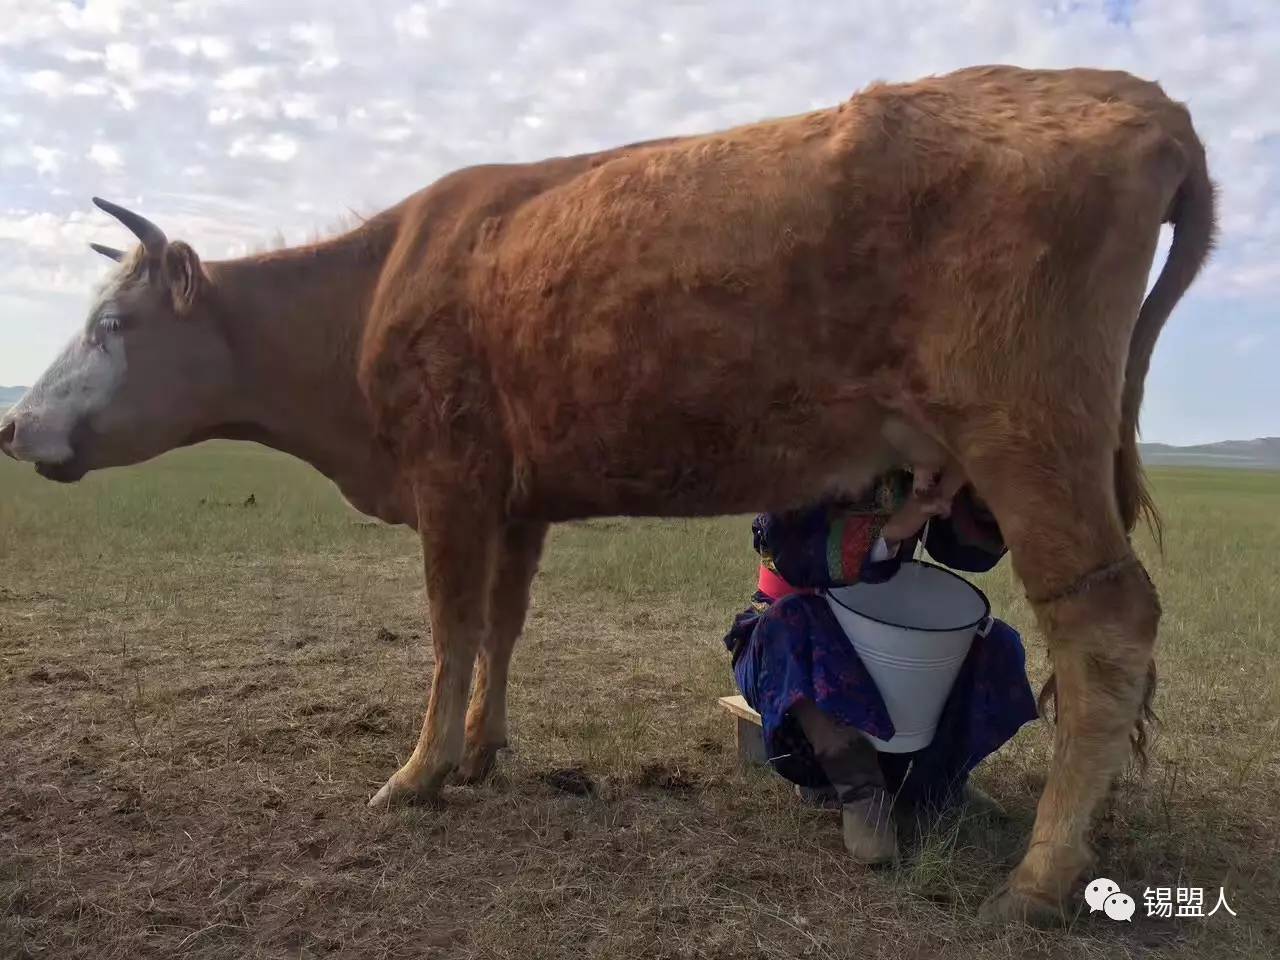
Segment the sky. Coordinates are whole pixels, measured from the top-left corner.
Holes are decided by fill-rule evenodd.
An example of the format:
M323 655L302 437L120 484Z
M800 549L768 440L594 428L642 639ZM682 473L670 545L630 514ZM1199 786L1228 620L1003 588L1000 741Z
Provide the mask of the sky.
M1209 267L1167 325L1154 358L1143 415L1143 439L1182 444L1280 434L1280 4L1273 0L814 0L801 4L737 0L624 2L480 0L418 2L142 0L0 1L0 384L31 383L84 320L93 287L109 264L88 250L89 239L125 247L129 234L89 202L97 194L135 208L212 260L327 234L353 212L370 215L452 170L475 163L534 160L672 134L700 132L836 104L875 80L908 80L979 63L1122 68L1159 83L1189 105L1220 189L1221 242Z

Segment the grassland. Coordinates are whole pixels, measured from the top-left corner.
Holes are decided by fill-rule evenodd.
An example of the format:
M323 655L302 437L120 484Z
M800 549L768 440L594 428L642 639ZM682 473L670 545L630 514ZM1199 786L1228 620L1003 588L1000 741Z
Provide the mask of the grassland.
M1143 543L1165 604L1158 711L1164 720L1148 774L1123 776L1097 827L1098 868L1140 902L1132 925L1081 913L1065 932L989 931L972 919L978 904L1020 854L1046 767L1051 735L1037 722L979 771L978 781L1010 809L1007 825L942 822L910 841L899 870L864 872L843 858L834 814L801 805L769 774L737 769L730 726L713 701L732 688L720 636L750 590L754 562L744 518L681 522L594 521L555 529L515 663L511 702L513 746L491 784L450 790L447 809L370 813L363 803L413 746L431 671L416 538L368 521L346 508L326 481L290 459L248 446L208 445L64 489L0 461L0 649L5 695L0 703L0 957L967 957L1275 956L1280 939L1280 637L1280 474L1166 469L1154 478L1168 527L1165 558ZM1210 908L1221 885L1237 917L1146 919L1143 887L1203 886ZM1034 681L1045 676L1043 647L1005 564L979 580L1001 614L1026 632ZM585 797L556 788L551 772L580 767L594 787Z

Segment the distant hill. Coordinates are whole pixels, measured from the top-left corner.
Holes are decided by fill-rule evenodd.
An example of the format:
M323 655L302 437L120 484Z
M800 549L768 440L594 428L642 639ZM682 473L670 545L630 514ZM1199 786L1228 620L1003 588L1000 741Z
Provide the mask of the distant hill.
M1229 441L1189 446L1174 446L1156 443L1140 444L1140 452L1144 462L1150 465L1189 466L1211 466L1280 469L1280 436L1243 441Z
M9 407L18 402L28 389L26 386L0 386L0 411L8 410Z

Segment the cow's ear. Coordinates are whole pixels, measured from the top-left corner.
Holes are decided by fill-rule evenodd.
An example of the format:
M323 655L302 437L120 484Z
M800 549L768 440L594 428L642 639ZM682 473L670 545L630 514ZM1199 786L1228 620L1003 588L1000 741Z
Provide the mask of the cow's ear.
M189 313L195 304L203 287L208 281L199 258L195 251L187 244L181 241L172 241L167 244L163 254L164 280L168 287L174 308L180 317Z

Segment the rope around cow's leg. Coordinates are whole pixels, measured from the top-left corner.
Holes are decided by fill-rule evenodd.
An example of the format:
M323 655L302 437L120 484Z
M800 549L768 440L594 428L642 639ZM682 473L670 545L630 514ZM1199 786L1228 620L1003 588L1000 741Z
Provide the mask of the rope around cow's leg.
M1089 571L1062 589L1050 594L1039 596L1026 595L1027 600L1035 607L1050 605L1082 594L1094 587L1111 580L1126 572L1136 565L1150 584L1150 578L1138 557L1130 550L1125 556Z

